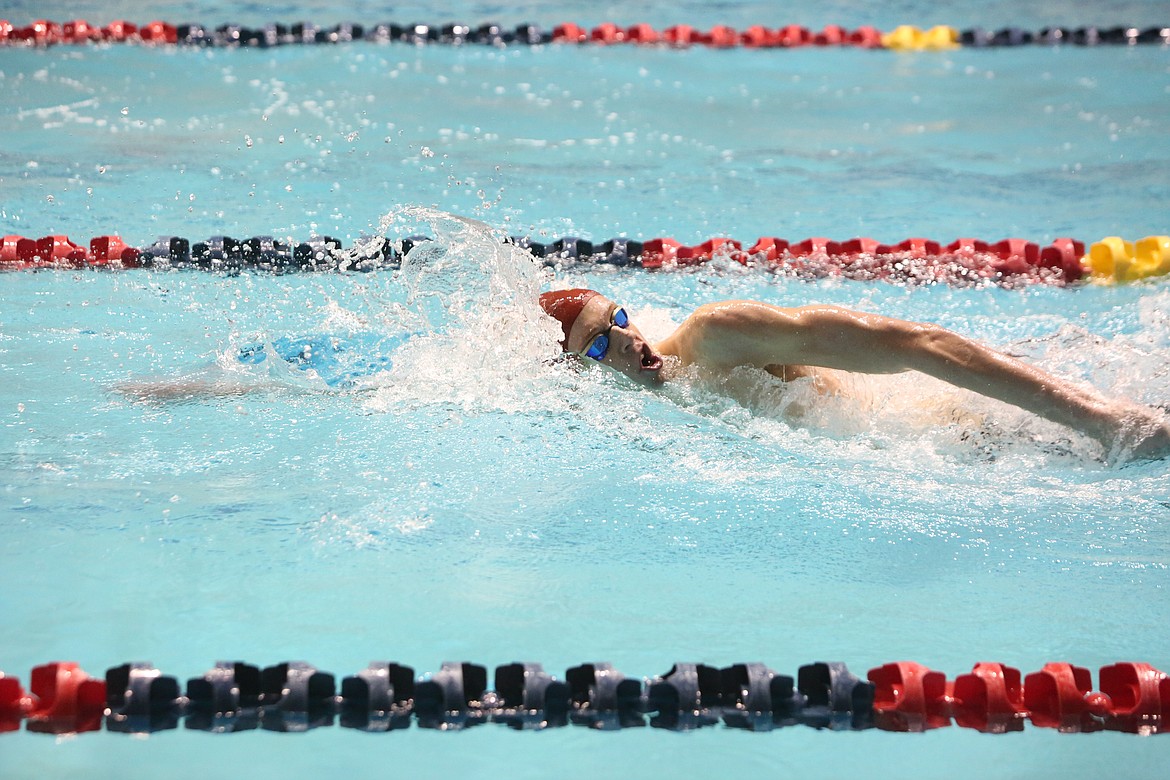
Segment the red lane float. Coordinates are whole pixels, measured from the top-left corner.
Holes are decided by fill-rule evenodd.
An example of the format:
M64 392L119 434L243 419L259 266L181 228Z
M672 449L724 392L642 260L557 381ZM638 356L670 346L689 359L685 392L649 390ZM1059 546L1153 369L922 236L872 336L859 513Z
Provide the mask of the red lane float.
M653 29L650 25L642 23L628 28L626 32L626 40L636 44L651 45L659 43L662 39L658 32Z
M762 26L756 25L750 27L741 34L741 44L746 48L771 48L779 45L777 33Z
M626 41L626 34L624 30L611 23L605 23L593 29L588 39L595 43L609 44L620 43Z
M948 683L943 674L909 661L889 664L869 670L868 679L875 684L874 709L877 728L894 731L919 731L948 726L952 718L957 726L989 733L1003 733L1022 730L1025 717L1036 727L1056 729L1064 733L1085 733L1106 730L1140 734L1163 733L1170 727L1170 677L1147 664L1127 662L1101 668L1099 676L1100 691L1093 691L1090 670L1067 663L1047 663L1044 668L1021 679L1019 670L997 663L979 663L969 672Z
M14 731L19 729L20 723L31 708L32 700L26 693L17 678L9 677L0 672L0 732Z
M1042 247L1022 239L1007 239L994 243L968 238L959 238L947 245L928 238L910 238L895 244L882 244L865 236L838 242L820 236L791 243L777 238L760 239L745 254L779 270L792 271L798 275L829 276L840 275L849 278L878 279L912 279L952 283L999 279L1040 280L1057 283L1073 283L1086 275L1082 261L1084 243L1067 238L1057 239L1050 247Z
M657 238L643 242L642 257L642 267L652 269L675 264L677 254L681 244L673 239L669 238Z
M1109 696L1092 690L1091 676L1088 669L1065 663L1048 663L1041 671L1027 675L1024 680L1024 706L1029 710L1032 723L1041 727L1054 728L1066 733L1101 731L1103 719L1111 713L1112 703Z
M684 47L703 42L701 32L688 25L675 25L663 31L662 40L670 45L678 47Z
M1024 704L1023 689L1019 670L997 663L977 663L970 674L958 675L952 686L952 714L956 723L963 727L989 733L1001 733L1023 730L1023 720L1029 712Z
M118 236L100 236L92 239L90 243L91 264L107 266L112 264L130 268L139 267L140 250L136 248L127 246Z
M173 25L168 24L160 21L154 21L139 29L139 36L141 40L148 43L167 44L175 44L178 39L177 28Z
M88 732L100 729L106 703L106 685L104 681L90 678L75 662L55 662L36 667L32 671L30 688L34 697L32 705L27 714L28 730L56 734Z
M72 21L66 22L62 25L62 36L64 41L70 43L79 44L102 40L102 34L100 28L94 27L84 20L77 19Z
M555 27L552 34L552 39L554 42L567 43L583 43L587 41L590 33L576 24L570 23L564 23Z
M725 238L714 238L693 247L679 246L675 255L675 262L680 266L693 266L706 262L718 255L736 257L741 254L742 247L741 242Z
M918 258L941 255L941 247L937 241L921 238L910 238L894 245L888 245L880 244L873 249L874 254L885 255L904 253L911 257Z
M870 26L864 26L857 29L850 34L848 41L851 45L862 48L883 48L882 33L875 28Z
M788 250L789 255L793 257L806 257L814 255L828 255L830 239L819 237L812 237L802 241L790 244Z
M835 25L830 25L825 27L822 31L814 36L812 42L814 46L837 46L842 45L848 42L849 33L842 27Z
M884 730L904 732L919 732L951 725L950 708L951 700L945 675L914 662L895 662L868 671L868 679L875 684L874 710L876 727Z
M122 20L112 22L101 30L103 40L114 42L124 42L134 38L137 34L137 27L132 23Z
M76 244L66 235L55 235L32 239L14 235L0 237L0 270L18 270L50 268L117 267L132 268L139 267L140 250L128 246L117 236L101 236L91 239L89 248Z
M1113 719L1110 728L1120 731L1142 733L1155 733L1161 724L1170 718L1170 678L1164 673L1144 663L1120 663L1100 669L1099 680L1101 691L1111 699L1110 713Z
M757 257L763 259L768 265L779 263L788 250L789 242L785 239L774 237L760 237L746 252L747 257ZM740 262L747 262L745 258Z
M138 41L150 43L162 43L175 44L178 40L177 26L160 21L153 21L139 28L130 23L119 20L101 28L92 25L84 20L78 19L61 24L46 20L38 20L23 28L16 28L6 21L0 21L0 42L7 39L45 46L61 43L72 44L82 44L101 41L116 42Z
M719 25L712 28L707 34L703 36L702 42L706 45L715 48L732 48L738 46L740 42L740 37L737 31L729 26Z
M24 39L36 45L45 46L61 42L63 38L61 25L47 20L36 20L23 31Z
M829 242L826 248L830 255L847 256L854 256L864 254L876 255L881 244L870 238L859 237L840 242Z

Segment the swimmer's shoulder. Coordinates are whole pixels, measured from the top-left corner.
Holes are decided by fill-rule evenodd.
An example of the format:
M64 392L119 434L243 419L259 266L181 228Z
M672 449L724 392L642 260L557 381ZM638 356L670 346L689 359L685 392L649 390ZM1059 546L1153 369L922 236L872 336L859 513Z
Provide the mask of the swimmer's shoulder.
M686 362L733 365L752 364L758 362L759 341L769 339L791 322L794 310L752 300L730 300L706 304L696 308L672 335L658 345L660 351L678 356Z
M792 319L799 310L752 300L730 300L705 304L698 307L684 323L683 327L704 331L723 332L750 331L764 324L781 324Z

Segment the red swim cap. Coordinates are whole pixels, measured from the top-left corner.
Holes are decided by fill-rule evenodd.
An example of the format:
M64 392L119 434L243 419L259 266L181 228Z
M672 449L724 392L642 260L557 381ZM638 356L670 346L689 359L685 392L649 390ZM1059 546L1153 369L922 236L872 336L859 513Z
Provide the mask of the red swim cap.
M561 323L564 336L561 342L562 349L567 349L567 343L572 327L588 300L600 293L596 291L582 288L546 292L539 296L539 302L543 310Z

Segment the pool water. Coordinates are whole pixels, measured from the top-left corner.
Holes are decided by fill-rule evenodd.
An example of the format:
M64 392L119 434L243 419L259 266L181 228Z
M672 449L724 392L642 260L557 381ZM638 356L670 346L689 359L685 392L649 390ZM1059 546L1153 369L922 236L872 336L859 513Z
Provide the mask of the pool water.
M5 233L89 236L115 231L136 245L160 235L403 236L423 232L437 239L395 272L274 276L141 271L17 273L0 276L0 465L5 531L0 537L0 670L26 679L32 665L70 658L95 675L127 660L148 660L185 682L225 657L265 665L301 658L342 677L380 657L434 672L444 660L541 662L551 673L599 659L634 677L661 675L675 662L764 662L785 675L812 661L843 660L855 673L909 658L955 676L986 659L1031 671L1061 659L1094 669L1124 659L1168 668L1170 472L1164 462L1118 465L1089 440L1006 407L906 375L854 381L849 401L830 403L751 375L725 386L696 379L658 393L555 363L557 327L539 316L532 297L550 284L588 284L623 302L647 332L663 334L697 304L727 298L832 303L945 325L1076 380L1150 404L1170 402L1170 290L1165 283L1002 289L797 280L728 262L659 273L585 266L545 269L499 239L508 235L754 240L757 236L1057 238L1166 233L1170 60L1160 47L927 52L413 48L360 45L255 51L111 48L0 49L3 90L0 223ZM106 732L56 740L27 732L0 735L2 777L375 774L560 776L800 775L985 776L1161 776L1165 740L1108 733L1079 737L1036 728L1000 738L952 727L920 736L790 729L759 736L726 729L515 732L491 726L452 736L416 729L382 736L325 728L302 736L165 732L144 741ZM781 19L764 3L656 5L602 15L597 6L402 8L413 21L731 23L1028 25L1161 21L1157 4L1116 4L1092 9L985 7L808 5ZM153 7L156 17L213 22L383 17L380 7ZM12 19L138 16L116 4L12 10Z

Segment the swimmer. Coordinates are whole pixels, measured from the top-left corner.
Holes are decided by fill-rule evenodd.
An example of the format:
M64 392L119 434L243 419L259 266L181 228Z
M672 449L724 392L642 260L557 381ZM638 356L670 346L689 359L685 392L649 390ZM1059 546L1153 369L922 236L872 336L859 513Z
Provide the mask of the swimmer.
M1098 392L1063 380L936 325L904 321L829 305L784 308L756 301L737 300L701 305L673 333L655 344L648 342L621 307L593 289L570 289L541 294L540 307L561 324L563 351L601 363L643 385L653 387L676 378L687 365L725 374L741 366L757 367L783 380L809 376L821 392L833 392L832 378L819 376L818 367L867 374L891 374L914 370L954 385L1007 403L1080 432L1100 442L1109 453L1122 452L1133 458L1162 458L1170 455L1170 418L1156 410L1127 401L1109 399Z

